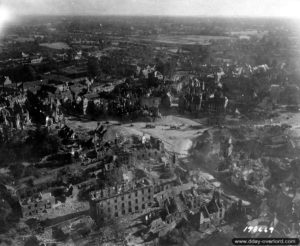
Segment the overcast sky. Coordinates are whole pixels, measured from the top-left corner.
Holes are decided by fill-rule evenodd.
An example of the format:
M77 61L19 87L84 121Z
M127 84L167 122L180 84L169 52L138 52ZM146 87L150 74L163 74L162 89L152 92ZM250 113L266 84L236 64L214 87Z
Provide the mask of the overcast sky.
M300 0L0 0L0 5L4 6L14 14L65 14L88 15L90 14L95 15L165 15L196 16L242 16L265 17L289 17L298 18L300 7Z

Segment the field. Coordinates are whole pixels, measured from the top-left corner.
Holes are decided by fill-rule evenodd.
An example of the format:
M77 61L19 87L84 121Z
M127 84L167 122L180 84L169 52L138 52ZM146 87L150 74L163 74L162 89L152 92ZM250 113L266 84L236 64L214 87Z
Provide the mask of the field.
M194 35L152 35L152 36L140 38L132 37L129 39L135 40L139 40L149 42L154 42L164 44L172 44L189 45L193 45L197 44L204 45L209 45L211 40L218 40L231 39L231 37L223 36L214 36Z
M234 36L239 36L240 38L244 37L248 37L249 38L255 36L259 38L261 38L268 33L267 32L267 31L250 30L245 30L241 31L233 31L228 34Z
M62 42L55 42L53 43L41 43L40 46L45 47L52 49L60 50L63 49L70 49L70 48L66 43Z

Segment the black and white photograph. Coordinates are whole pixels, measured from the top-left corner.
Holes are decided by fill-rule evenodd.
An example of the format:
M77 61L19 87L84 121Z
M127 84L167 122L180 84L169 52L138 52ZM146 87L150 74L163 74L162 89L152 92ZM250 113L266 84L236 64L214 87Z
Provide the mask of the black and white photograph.
M300 0L0 0L0 246L252 246L284 246L299 245L300 231Z

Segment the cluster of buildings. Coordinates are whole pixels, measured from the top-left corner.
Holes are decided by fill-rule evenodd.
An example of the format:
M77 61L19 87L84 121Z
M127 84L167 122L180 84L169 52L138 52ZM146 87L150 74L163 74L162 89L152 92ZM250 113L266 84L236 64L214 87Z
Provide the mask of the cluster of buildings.
M210 234L223 224L229 211L234 213L236 207L241 211L240 204L227 198L222 192L192 179L179 165L176 154L166 150L162 141L154 137L125 140L116 135L115 139L104 140L105 134L110 131L109 121L105 126L99 123L96 128L83 137L68 126L67 117L71 115L85 120L95 120L112 118L125 122L140 120L151 122L161 117L161 111L176 108L180 114L192 114L198 117L207 116L209 125L222 125L227 114L240 115L257 108L267 111L264 102L269 100L272 107L277 105L283 93L287 99L292 91L296 96L300 91L297 86L288 86L291 76L291 68L284 64L281 55L267 49L268 39L259 37L240 38L232 34L203 42L196 41L186 42L178 37L178 42L165 35L166 41L153 39L152 34L177 34L189 30L195 31L198 27L189 24L177 26L177 32L170 31L172 24L152 24L140 22L130 27L118 20L120 25L112 25L103 20L103 24L88 22L90 27L85 29L75 21L67 22L68 28L63 28L65 21L25 27L19 31L25 38L8 35L4 42L3 52L0 56L1 71L0 84L0 147L13 142L15 136L25 139L31 133L41 129L46 131L46 136L58 138L57 142L59 153L51 153L35 163L22 163L22 170L17 179L10 183L12 195L19 203L23 222L33 218L50 223L49 228L58 228L66 233L71 230L68 222L74 226L73 219L80 218L78 223L94 223L101 228L110 223L123 220L132 221L139 219L145 228L135 236L142 238L145 243L166 235L184 220L203 235ZM220 154L224 167L219 173L229 184L257 194L259 198L266 195L269 190L278 195L276 205L283 211L288 210L291 218L299 218L299 192L297 185L297 161L292 165L296 172L285 180L280 187L264 187L271 174L262 161L255 157L254 148L251 158L234 155L232 138L220 142ZM267 137L254 139L264 155L280 157L295 154L295 144L284 132L274 133L273 129ZM276 215L267 212L264 220L279 226ZM265 50L275 61L269 62L260 55ZM54 222L65 217L70 219L53 226ZM136 38L140 34L146 34L145 39ZM121 236L129 243L132 238ZM298 102L286 100L290 105ZM265 47L256 52L257 47ZM289 235L296 231L292 228ZM201 33L209 30L197 30ZM273 45L285 46L280 43Z
M38 178L31 176L27 176L17 181L14 195L18 198L24 222L32 217L42 221L46 219L54 220L58 217L67 216L74 220L71 214L78 214L91 217L93 221L88 223L95 223L101 227L110 221L117 221L125 218L130 221L137 217L141 217L143 222L147 227L147 233L142 236L146 242L156 234L155 238L163 236L175 228L178 223L184 220L193 221L193 225L204 234L214 230L223 223L226 211L232 204L223 204L223 198L218 192L207 194L202 193L200 184L193 182L182 183L181 179L174 171L178 165L176 155L165 150L163 141L152 137L148 138L135 139L131 144L118 138L112 142L103 143L100 137L92 148L96 148L99 155L93 159L88 158L83 149L78 149L79 159L72 163L45 168L41 163L32 168L36 169L38 174L44 173ZM149 175L152 169L159 173L172 172L171 177L162 179ZM65 223L54 226L63 230ZM105 179L111 176L113 180ZM74 137L73 141L80 141ZM109 148L102 147L109 144ZM162 167L157 169L158 164ZM102 128L97 125L97 129Z

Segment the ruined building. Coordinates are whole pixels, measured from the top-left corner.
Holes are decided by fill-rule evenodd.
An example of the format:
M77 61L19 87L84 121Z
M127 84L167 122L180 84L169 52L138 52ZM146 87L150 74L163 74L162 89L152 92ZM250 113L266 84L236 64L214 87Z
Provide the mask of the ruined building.
M209 203L202 206L199 212L200 213L199 228L200 231L204 231L206 230L220 225L223 220L225 216L225 207L223 203L221 202L220 197L220 193L217 191L215 191L211 200Z
M20 203L23 217L27 217L34 216L47 212L47 210L51 209L55 203L55 197L52 196L50 192L47 193L39 194L38 194L29 198L20 200Z
M206 108L207 111L209 116L208 120L208 124L212 125L217 124L217 125L223 122L225 117L226 107L227 107L228 99L225 97L221 98L210 98L205 102Z
M154 190L153 186L148 183L143 185L125 185L114 187L109 187L105 189L95 192L91 192L90 197L90 205L91 215L98 224L107 218L121 217L126 215L135 213L140 212L152 205L153 199Z
M154 194L167 190L176 185L176 180L169 180L166 182L160 182L154 185L149 183L147 180L141 180L140 182L124 184L114 187L108 187L99 191L95 191L90 193L90 203L91 217L99 224L107 218L115 218L124 216L144 211L149 208L154 204Z

